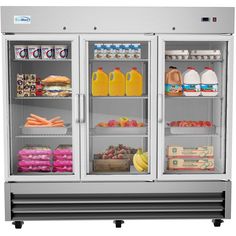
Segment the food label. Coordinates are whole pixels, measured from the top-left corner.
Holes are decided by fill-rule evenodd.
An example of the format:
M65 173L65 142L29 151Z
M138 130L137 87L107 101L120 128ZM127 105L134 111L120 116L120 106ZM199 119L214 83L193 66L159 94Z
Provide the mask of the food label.
M201 88L202 92L218 92L218 84L201 84Z
M184 92L200 92L201 89L200 84L184 84L183 87Z
M19 15L18 16L14 16L14 24L31 24L31 16Z
M182 85L174 84L165 84L165 92L168 93L177 94L182 92Z

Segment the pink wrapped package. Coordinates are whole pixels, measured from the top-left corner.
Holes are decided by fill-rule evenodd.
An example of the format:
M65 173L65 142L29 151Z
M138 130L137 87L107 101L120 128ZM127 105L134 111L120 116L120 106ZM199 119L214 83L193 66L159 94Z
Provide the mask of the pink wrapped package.
M19 161L22 160L28 161L35 160L46 160L50 161L51 160L51 156L49 155L21 155L21 157L20 155L18 159Z
M54 161L58 161L57 160L59 161L62 160L72 160L72 155L54 155Z
M25 167L19 167L18 170L20 172L49 172L51 171L51 167L49 166L29 166Z
M50 161L19 161L18 164L19 167L35 166L49 166L50 168L51 164Z
M26 146L24 147L20 150L19 150L18 154L19 156L24 155L41 155L39 154L46 155L52 155L52 151L49 147L45 146Z
M53 155L72 155L72 145L60 145L53 151Z
M53 164L54 167L68 166L72 166L72 161L54 161Z
M53 172L72 172L72 165L71 167L69 166L64 166L62 167L53 167Z

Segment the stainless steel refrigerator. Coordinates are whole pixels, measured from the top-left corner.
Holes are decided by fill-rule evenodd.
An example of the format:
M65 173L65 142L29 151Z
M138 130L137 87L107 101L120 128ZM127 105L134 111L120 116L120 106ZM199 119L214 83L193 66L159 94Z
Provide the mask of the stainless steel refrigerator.
M1 14L3 50L3 82L5 142L5 152L1 154L5 159L5 219L13 222L16 228L22 228L23 221L38 220L62 220L107 219L113 220L119 228L125 219L212 219L215 226L220 226L223 219L230 219L231 211L231 179L233 60L234 8L178 8L74 7L1 7ZM191 78L190 71L195 73Z

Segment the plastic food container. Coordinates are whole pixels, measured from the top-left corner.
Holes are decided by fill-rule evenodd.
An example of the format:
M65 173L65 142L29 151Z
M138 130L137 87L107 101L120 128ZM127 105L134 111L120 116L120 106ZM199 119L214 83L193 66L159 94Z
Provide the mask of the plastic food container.
M28 59L28 49L26 45L16 45L14 46L15 52L15 59L20 60Z
M111 127L113 128L105 127L95 127L94 130L95 134L147 134L147 127Z
M219 50L192 50L191 49L190 54L191 59L206 60L215 60L213 59L217 60L221 59L221 51Z
M70 125L66 124L65 127L26 127L22 126L21 129L22 130L22 134L29 135L61 135L66 134Z
M189 51L187 50L166 50L165 53L165 58L168 60L181 60L185 59L185 60L189 58Z
M66 45L55 45L54 49L55 51L55 59L66 59L68 56L68 46Z
M41 49L40 45L28 45L28 58L31 60L40 59L41 57Z
M211 127L168 127L169 131L172 134L214 134L215 132L215 128L216 130L215 126Z
M44 59L48 60L53 59L54 53L54 46L52 45L42 45L41 48L42 59Z

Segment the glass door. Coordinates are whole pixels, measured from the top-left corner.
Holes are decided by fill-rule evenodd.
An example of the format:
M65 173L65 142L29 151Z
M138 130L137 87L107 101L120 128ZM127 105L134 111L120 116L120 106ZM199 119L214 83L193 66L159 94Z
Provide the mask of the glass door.
M232 59L228 53L232 48L232 38L227 36L161 36L159 44L159 53L160 57L159 62L159 100L162 104L163 110L163 119L159 120L159 145L164 146L159 151L159 179L224 179L229 177L230 149L228 141L230 134L231 121L230 116L227 116L227 103L230 107L231 100L230 98L231 94L227 92L231 84L232 77L230 65Z
M81 128L84 133L82 140L82 148L86 147L83 152L82 169L82 178L95 181L131 180L137 181L144 180L151 180L155 179L155 153L156 145L155 141L156 125L155 99L156 83L156 60L154 52L156 48L156 38L153 36L129 36L98 35L94 36L83 36L81 42L81 62L87 66L81 72L81 77L85 79L81 85L81 95L80 103L82 110L79 114L85 114L86 117L81 117Z
M6 120L8 138L7 143L7 159L8 179L18 181L70 180L79 178L78 159L78 144L79 126L76 122L76 116L78 108L76 105L76 100L79 89L78 76L78 36L57 36L49 35L45 36L39 35L33 36L25 35L23 36L4 36L6 64L8 71L6 71L5 86L6 84L5 96L7 105L6 110L9 120Z

